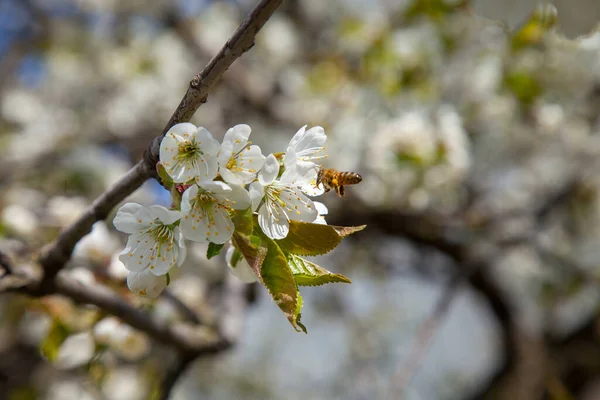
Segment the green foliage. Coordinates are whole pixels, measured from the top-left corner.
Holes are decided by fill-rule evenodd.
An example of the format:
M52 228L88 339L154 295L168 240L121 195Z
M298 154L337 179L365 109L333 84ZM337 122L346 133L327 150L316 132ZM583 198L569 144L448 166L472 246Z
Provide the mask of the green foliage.
M224 246L224 244L217 244L210 242L208 246L207 253L207 259L210 259L218 255L221 251Z
M274 241L267 238L263 238L266 239L267 253L260 270L262 280L265 287L277 305L284 313L296 331L307 330L299 322L300 309L302 305L302 301L293 275L288 263L285 255Z
M69 336L70 332L69 328L57 319L54 319L50 328L48 334L42 343L40 349L42 354L47 360L51 362L55 361L58 354L58 350L67 337Z
M329 283L351 283L350 279L340 274L335 274L318 265L293 254L287 254L288 264L294 276L297 285L304 286L320 286Z
M249 235L253 232L254 224L254 220L252 210L250 205L246 210L242 210L238 211L233 219L236 231L241 233L245 235Z
M248 263L274 301L286 316L296 331L302 331L306 333L306 329L300 321L302 304L302 299L297 286L318 286L328 283L340 282L351 283L350 279L342 275L333 273L309 261L303 259L298 255L318 255L328 252L337 246L344 237L363 229L366 226L348 227L342 227L290 221L290 231L285 239L279 240L273 240L264 235L257 222L251 235L245 234L237 230L233 233L233 242L235 247ZM232 264L236 265L238 260L232 259Z
M263 246L261 246L260 239L256 237L250 237L239 232L235 231L233 234L232 239L235 246L242 254L244 258L259 278L261 278L260 270L268 250Z
M160 178L162 186L168 189L169 189L173 188L174 184L174 183L171 178L162 164L163 163L157 162L156 167L157 173Z
M337 247L345 236L363 229L365 227L338 227L327 225L309 223L297 221L290 221L288 235L283 239L277 241L280 248L288 253L305 256L313 256L325 254Z

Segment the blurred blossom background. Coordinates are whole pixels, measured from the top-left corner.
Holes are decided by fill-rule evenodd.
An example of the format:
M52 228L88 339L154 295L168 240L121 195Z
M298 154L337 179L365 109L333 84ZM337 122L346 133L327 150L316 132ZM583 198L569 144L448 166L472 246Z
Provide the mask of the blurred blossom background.
M600 2L589 0L555 1L555 7L530 1L387 0L286 1L258 34L255 46L235 63L190 122L206 127L220 142L227 128L243 122L252 126L252 141L267 153L281 151L301 125L323 125L328 136L326 167L361 173L364 179L341 199L331 193L320 199L329 206L329 224L368 224L367 229L349 238L333 252L316 260L323 267L350 277L353 283L302 289L307 335L296 333L261 287L248 286L252 301L245 316L242 340L227 351L195 361L176 386L172 399L356 399L401 398L413 400L472 399L600 399ZM21 264L32 263L38 251L139 160L153 137L160 133L195 75L223 45L256 1L222 1L0 0L0 249ZM0 297L0 399L147 399L155 393L172 350L99 310L55 295L38 299L7 293ZM182 318L164 296L152 302L133 297L124 283L127 272L117 258L126 238L111 225L114 212L77 245L67 272L80 281L103 283L165 324ZM171 292L198 315L215 319L214 294L227 271L223 253L207 262L203 245L190 243L189 257L170 285ZM148 181L127 200L169 206L171 196L156 181Z

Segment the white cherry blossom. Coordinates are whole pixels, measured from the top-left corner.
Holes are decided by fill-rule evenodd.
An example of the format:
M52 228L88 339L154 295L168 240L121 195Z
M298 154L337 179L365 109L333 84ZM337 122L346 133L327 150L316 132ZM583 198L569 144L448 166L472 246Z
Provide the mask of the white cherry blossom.
M197 182L204 181L210 181L216 177L218 168L217 159L217 155L219 151L219 143L214 139L209 131L202 127L197 127L190 123L180 123L172 127L166 134L161 143L159 156L162 164L173 181L173 182L180 183L188 182L193 179Z
M248 263L237 249L232 245L230 245L227 251L225 256L227 264L232 274L242 281L246 283L250 283L258 281L258 279L256 275Z
M288 145L284 161L284 167L288 170L296 170L297 180L298 187L306 194L310 196L317 196L324 193L324 186L315 184L320 166L314 162L327 157L325 150L325 144L327 137L322 127L318 126L306 130L306 124L293 136Z
M286 170L278 181L277 177L279 170L279 163L272 153L267 157L263 166L258 175L258 181L250 184L250 194L254 209L258 209L258 222L264 233L271 239L282 239L286 237L289 231L289 220L295 220L307 222L312 222L317 218L318 214L313 202L300 191L297 183L301 176L297 175L297 168Z
M169 210L164 207L156 205L148 208L136 203L126 203L118 211L113 223L118 230L130 234L126 247L120 255L119 258L128 270L134 272L140 272L148 270L151 274L158 276L165 275L173 266L182 264L186 257L186 249L183 235L176 224L181 215L179 211Z
M157 298L166 287L167 285L166 276L157 276L151 273L149 269L147 269L140 272L130 272L127 278L127 285L131 292L139 296L153 299Z
M250 207L250 198L248 192L240 185L231 185L218 181L204 182L190 186L184 193L182 197L181 208L183 215L180 226L185 238L198 242L210 242L221 244L230 239L235 228L230 213L234 210L242 210Z
M263 165L265 157L262 155L260 147L256 145L252 145L248 140L251 130L250 126L243 124L239 124L229 129L226 133L223 140L218 157L219 168L219 172L222 178L229 184L243 185L248 184L255 179L257 173Z
M290 141L286 150L285 167L288 168L288 165L294 161L315 163L314 162L323 158L327 158L325 151L325 144L327 137L322 127L318 126L306 130L306 125L297 131ZM288 157L288 154L292 151L293 157Z

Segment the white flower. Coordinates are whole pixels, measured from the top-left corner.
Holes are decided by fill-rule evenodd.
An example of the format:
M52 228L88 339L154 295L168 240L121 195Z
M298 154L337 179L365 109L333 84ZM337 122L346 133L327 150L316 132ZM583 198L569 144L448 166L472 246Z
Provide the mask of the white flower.
M305 162L311 162L328 157L325 153L325 144L327 137L322 127L318 126L306 130L306 125L301 128L297 132L289 142L286 152L285 164L284 165L287 170L289 164L294 161ZM292 153L295 157L288 157L288 153Z
M186 238L198 242L210 242L221 244L230 239L235 228L230 213L234 210L242 210L248 208L250 204L250 198L248 193L243 187L236 185L231 185L218 181L204 182L190 186L184 193L182 197L181 208L183 216L181 220L181 230Z
M325 144L327 137L322 127L317 126L307 130L305 125L298 131L290 141L286 151L284 162L284 166L286 170L296 170L295 175L297 175L296 183L301 190L306 194L310 196L317 196L323 194L325 188L321 185L317 186L316 183L319 167L315 161L328 157L325 153Z
M226 133L223 140L218 157L219 169L219 173L226 182L231 184L242 185L248 184L254 180L258 171L262 167L265 158L262 154L259 146L253 145L248 140L251 130L248 125L240 124L229 129Z
M118 230L130 234L126 247L120 255L119 258L128 270L134 272L141 272L149 269L151 273L157 276L164 275L175 265L181 266L186 257L186 249L183 236L179 228L174 225L180 218L181 212L169 210L164 207L155 205L148 208L135 203L126 203L118 211L113 223Z
M302 177L297 175L297 169L293 168L285 171L279 180L276 180L279 170L279 163L272 153L267 157L263 166L258 175L258 182L253 182L250 186L250 194L254 209L258 208L258 221L264 233L272 239L282 239L286 237L289 231L289 220L295 220L309 222L313 222L318 215L313 202L304 195L298 188L297 181Z
M197 127L190 123L181 123L174 126L167 132L160 145L160 160L167 172L174 182L179 183L187 182L193 179L197 182L204 181L209 181L213 179L217 176L217 156L219 149L219 144L212 136L209 131L202 127Z
M167 286L166 277L164 276L157 276L151 273L149 269L147 269L140 272L130 272L127 278L127 285L131 292L139 296L153 299L157 298L166 287Z
M226 253L226 260L227 264L234 276L246 283L252 283L257 281L258 279L256 275L248 263L241 254L235 247L231 245L228 249Z
M324 216L328 214L328 210L324 203L319 202L315 201L313 202L318 213L318 216L313 222L317 224L322 224L327 225L327 223Z

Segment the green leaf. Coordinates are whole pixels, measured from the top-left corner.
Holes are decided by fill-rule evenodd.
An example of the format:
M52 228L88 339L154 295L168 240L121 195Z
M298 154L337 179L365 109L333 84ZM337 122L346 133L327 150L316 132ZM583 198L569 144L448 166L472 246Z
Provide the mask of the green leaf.
M287 257L289 266L293 274L297 285L304 286L318 286L330 283L351 283L351 280L343 275L339 274L335 274L318 265L293 254L288 254Z
M41 345L41 353L48 361L53 362L55 361L58 353L58 351L61 345L68 336L70 332L68 328L62 323L56 319L54 319L52 324L48 333Z
M340 244L343 238L355 232L362 230L366 226L350 227L340 227L328 225L309 223L291 220L289 223L290 229L287 237L276 242L282 250L288 253L305 256L313 256L325 254L332 250Z
M296 331L302 331L306 332L306 328L299 323L300 311L302 304L300 294L284 253L279 247L276 242L270 239L261 233L257 231L260 236L253 235L249 237L236 231L232 236L234 244L254 271L278 307L282 310Z
M267 253L267 248L261 245L260 239L256 237L250 237L239 232L235 231L233 234L232 239L235 246L241 253L250 266L254 271L258 277L262 277L260 272L262 265Z
M273 240L267 239L267 254L261 268L261 280L269 293L275 302L284 313L294 328L298 332L302 331L306 332L306 328L300 323L299 325L300 311L302 304L302 300L292 273L289 266L285 255Z
M219 254L224 246L224 244L217 244L210 242L208 246L207 253L207 259L210 259Z
M169 175L166 170L162 163L158 162L156 166L157 173L161 180L161 183L165 188L170 189L174 186L174 183Z
M251 206L245 210L241 210L237 211L233 221L235 226L235 230L242 233L246 235L250 235L253 231L254 223L253 214Z

